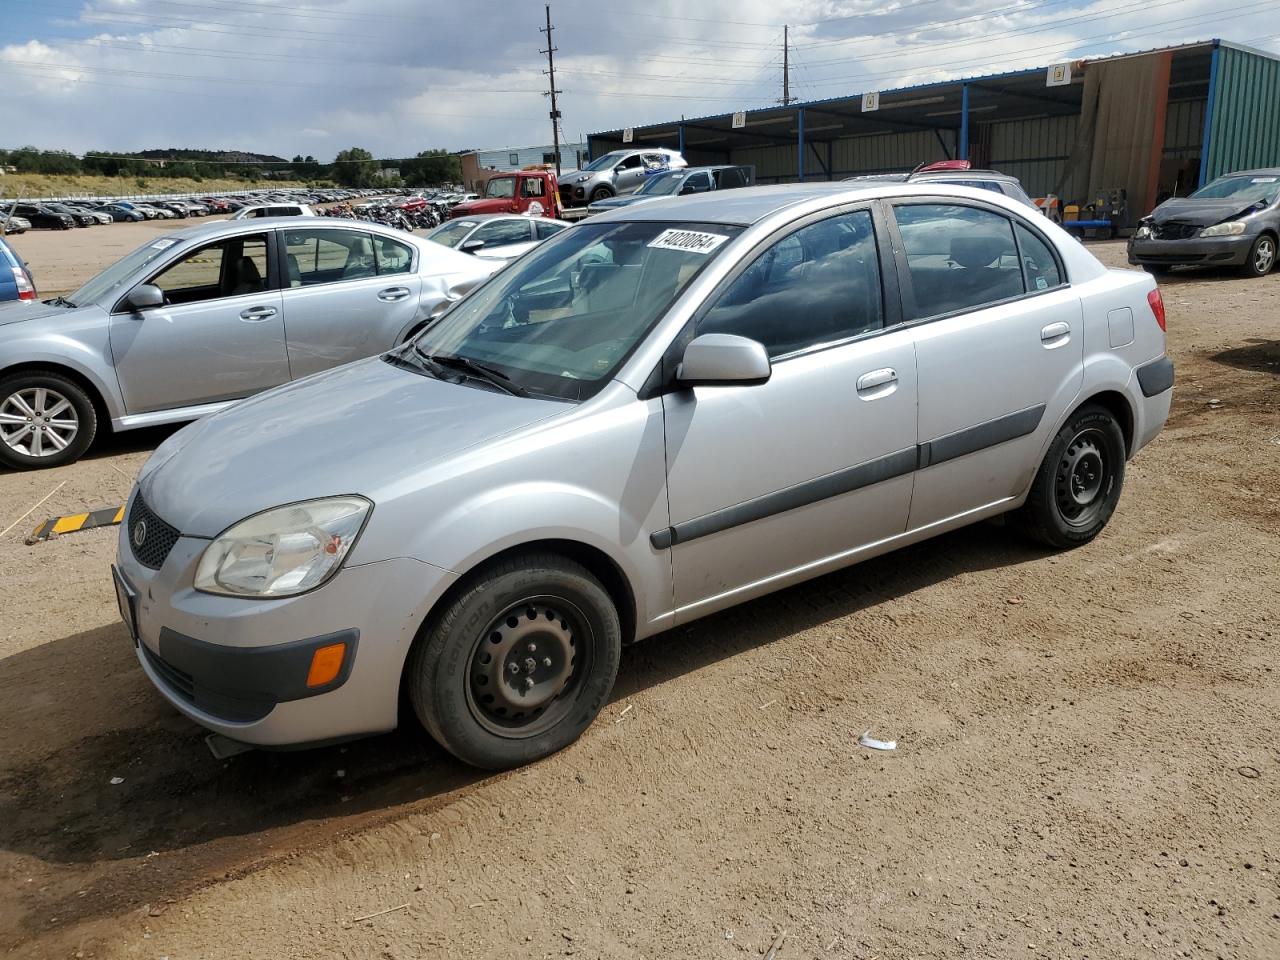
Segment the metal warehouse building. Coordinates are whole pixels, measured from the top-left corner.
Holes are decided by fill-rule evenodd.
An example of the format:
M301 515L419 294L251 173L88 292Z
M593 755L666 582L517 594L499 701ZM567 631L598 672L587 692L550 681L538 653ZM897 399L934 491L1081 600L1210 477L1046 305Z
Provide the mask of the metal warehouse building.
M1280 164L1280 58L1225 41L1215 40L1151 51L810 102L597 133L587 137L591 156L626 147L663 146L680 149L691 164L730 163L755 165L759 182L842 179L851 175L909 170L924 162L959 158L1017 176L1032 196L1058 195L1066 202L1088 203L1117 189L1126 192L1129 220L1135 220L1169 195L1184 195L1222 172Z

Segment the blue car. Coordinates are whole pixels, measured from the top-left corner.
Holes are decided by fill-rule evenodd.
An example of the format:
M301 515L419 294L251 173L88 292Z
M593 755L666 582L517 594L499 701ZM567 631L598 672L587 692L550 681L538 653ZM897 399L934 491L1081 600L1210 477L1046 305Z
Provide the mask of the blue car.
M35 286L28 268L16 251L0 237L0 302L19 300L24 301L34 301L37 295Z

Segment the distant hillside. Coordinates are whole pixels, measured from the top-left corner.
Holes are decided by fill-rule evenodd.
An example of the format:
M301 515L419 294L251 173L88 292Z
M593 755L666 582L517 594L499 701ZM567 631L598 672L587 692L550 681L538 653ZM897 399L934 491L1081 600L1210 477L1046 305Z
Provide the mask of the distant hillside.
M150 159L201 161L217 163L289 163L287 159L283 157L236 150L222 150L168 148L164 149L150 149L141 151L134 155Z

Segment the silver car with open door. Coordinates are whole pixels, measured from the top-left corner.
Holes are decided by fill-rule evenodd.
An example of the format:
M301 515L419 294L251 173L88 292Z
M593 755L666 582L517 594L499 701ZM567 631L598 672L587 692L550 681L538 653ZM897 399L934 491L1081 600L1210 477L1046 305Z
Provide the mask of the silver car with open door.
M274 747L387 731L398 723L402 691L429 734L466 762L498 769L534 760L573 742L609 699L623 644L913 542L998 514L1055 549L1090 543L1119 504L1126 462L1160 432L1169 411L1174 369L1165 354L1163 302L1150 276L1104 268L1081 244L1025 206L983 190L882 184L796 185L718 192L633 206L577 224L513 263L405 346L242 403L173 435L143 467L120 532L114 582L142 669L178 711L230 740Z

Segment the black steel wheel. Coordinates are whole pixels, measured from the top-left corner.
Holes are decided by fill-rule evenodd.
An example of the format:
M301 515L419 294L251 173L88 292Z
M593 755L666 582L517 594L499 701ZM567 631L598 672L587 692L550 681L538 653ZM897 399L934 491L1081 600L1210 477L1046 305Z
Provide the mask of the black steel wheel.
M605 186L599 186L592 191L589 197L589 202L596 202L610 198L614 195L613 191L609 188Z
M1263 277L1267 275L1274 269L1277 259L1277 243L1275 238L1264 233L1257 238L1251 248L1242 270L1247 277Z
M1114 513L1123 485L1126 457L1126 446L1123 431L1113 414L1101 405L1086 404L1071 415L1053 440L1038 470L1026 502L1014 515L1019 525L1031 538L1060 549L1083 545L1098 535Z
M405 685L419 721L438 742L461 760L486 769L504 769L535 761L573 743L606 703L617 673L621 647L621 624L614 602L600 582L580 564L551 553L527 553L506 558L472 574L430 619L417 640L406 668Z

